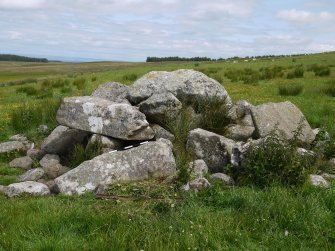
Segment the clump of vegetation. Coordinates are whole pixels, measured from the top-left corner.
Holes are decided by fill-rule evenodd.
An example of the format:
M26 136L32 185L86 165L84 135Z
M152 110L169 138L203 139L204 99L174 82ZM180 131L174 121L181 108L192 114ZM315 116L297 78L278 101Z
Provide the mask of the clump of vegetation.
M77 87L78 90L84 90L86 86L85 83L86 83L86 79L84 78L79 78L77 79L76 79L73 81L73 85Z
M122 77L122 80L127 82L131 82L135 81L138 77L138 75L134 73L129 73L125 75Z
M76 144L70 154L69 163L69 167L72 168L76 167L82 163L83 162L92 159L97 156L102 154L103 152L103 148L102 144L101 137L98 136L95 141L89 144L88 144L86 148L84 146L80 144Z
M268 80L276 78L280 78L283 77L284 73L284 67L275 65L273 66L266 67L262 67L260 68L261 78L263 80Z
M32 86L24 86L20 87L16 89L16 93L24 93L29 96L33 96L38 94L38 89Z
M312 65L308 67L308 71L313 71L316 77L317 76L321 77L325 76L329 76L331 72L330 68L327 66L315 64Z
M279 86L278 85L278 89L279 95L284 96L296 96L302 93L303 89L304 89L303 85L299 84L283 84Z
M323 90L324 93L329 96L334 97L335 97L335 80L331 80L327 82L326 85L326 86Z
M257 145L250 146L245 154L244 160L241 167L236 168L232 167L232 172L235 179L239 184L249 184L260 187L264 187L276 184L280 184L288 186L296 186L304 184L309 174L313 171L312 167L315 161L315 157L307 154L303 156L297 152L298 135L297 133L293 140L288 141L283 139L274 131L265 138Z
M237 69L230 69L225 72L225 77L229 78L232 82L236 82L241 81L245 84L256 84L261 78L260 72L255 70L253 70L250 68L244 68L243 70Z
M91 78L91 81L94 82L97 80L97 77L95 76Z
M31 129L35 129L41 124L56 125L56 113L59 107L60 101L56 100L46 100L41 102L35 103L28 103L26 102L17 108L12 110L10 116L11 118L10 123L13 129L18 133L23 133Z
M302 78L304 75L304 70L302 66L297 66L294 70L288 73L287 74L287 79L300 78Z

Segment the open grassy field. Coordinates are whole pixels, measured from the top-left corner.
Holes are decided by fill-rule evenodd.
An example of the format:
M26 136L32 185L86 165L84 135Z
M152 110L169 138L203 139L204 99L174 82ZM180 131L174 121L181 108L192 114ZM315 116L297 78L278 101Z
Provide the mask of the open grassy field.
M222 188L214 186L210 189L197 194L181 194L172 187L158 187L158 194L166 196L165 200L147 200L139 198L135 201L126 201L98 200L91 195L79 197L63 197L7 199L0 195L0 250L201 250L335 250L335 188L334 183L330 189L317 189L306 185L300 188L288 188L277 185L262 190L254 187ZM295 57L268 58L246 61L210 62L128 63L111 63L107 62L74 64L66 63L24 63L0 62L0 83L9 85L0 88L0 141L6 140L9 136L19 133L24 133L38 144L46 135L37 132L37 125L44 123L52 129L56 124L54 115L60 100L65 96L82 95L90 95L97 86L108 81L113 81L129 84L151 70L165 70L169 71L182 68L190 68L201 71L222 83L234 101L244 99L254 104L290 100L301 109L313 127L323 127L335 136L335 52ZM12 156L0 156L0 184L7 185L15 180L20 171L8 167L7 163ZM139 184L137 189L146 189L148 184Z

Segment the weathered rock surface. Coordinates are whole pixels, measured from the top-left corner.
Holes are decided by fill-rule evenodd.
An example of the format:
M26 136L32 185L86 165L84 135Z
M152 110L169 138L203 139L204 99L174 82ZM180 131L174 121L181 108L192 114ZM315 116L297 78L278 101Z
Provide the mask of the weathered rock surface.
M210 177L215 180L219 180L224 186L230 186L234 185L234 180L229 176L223 173L214 173L216 174L212 174Z
M60 164L60 159L58 155L47 154L40 160L40 164L44 171L47 177L53 179L62 175L70 170L71 169Z
M320 187L328 188L330 186L328 182L320 175L310 175L310 182L313 186Z
M42 158L44 154L44 152L39 149L35 148L31 149L30 148L27 152L27 156L33 159L37 159L38 160Z
M157 72L153 71L145 75L139 79L130 87L128 99L132 104L137 104L153 95L153 94L170 92L182 102L191 102L216 98L224 101L231 106L231 100L227 92L222 85L215 80L198 71L181 69L176 71L170 72L163 71Z
M302 113L295 105L290 102L286 101L281 103L269 103L251 107L253 121L256 129L255 132L257 137L263 138L276 128L284 135L281 135L287 139L291 139L294 135L294 132L298 129L300 125L302 126L301 130L301 134L298 138L304 143L310 144L314 140L315 136L309 124Z
M182 108L182 104L172 93L166 92L167 93L154 94L150 97L138 105L141 112L143 112L150 121L163 125L172 121L177 115Z
M102 98L113 102L120 103L130 104L127 98L129 90L129 87L120 83L116 82L108 82L106 83L101 85L93 92L92 96Z
M226 130L225 135L226 137L236 141L246 141L250 138L251 138L255 130L255 127L251 126L234 125L230 125Z
M48 132L49 128L47 125L43 124L42 124L40 125L39 125L37 129L39 133L43 134Z
M44 174L44 170L41 168L36 168L34 169L28 170L27 172L22 175L19 176L18 179L19 182L30 181L36 181L40 179Z
M157 124L151 124L151 128L154 130L155 134L155 138L157 139L162 138L167 139L171 141L173 141L175 139L174 135L159 125Z
M42 142L41 147L42 152L43 152L51 154L63 154L69 152L74 146L76 144L83 142L84 138L88 135L88 133L84 131L75 129L72 129L66 126L57 126L46 139Z
M27 137L21 134L16 134L18 135L14 135L9 138L10 142L11 141L27 142L28 141Z
M0 153L9 153L17 151L26 151L27 149L27 148L22 142L18 141L8 141L10 142L6 142L0 143Z
M14 183L6 187L5 192L5 194L9 197L14 197L19 196L23 194L27 194L35 196L43 196L51 194L48 188L45 184L44 184L33 181L24 181L26 182Z
M105 149L114 150L115 150L119 149L123 147L124 143L122 140L110 138L102 135L93 134L90 138L86 147L87 148L89 148L95 144L101 144L101 147Z
M198 178L191 181L182 187L182 190L186 191L190 191L189 190L197 192L206 188L210 187L211 185L207 179L205 178Z
M61 124L74 128L115 138L127 140L145 140L154 138L154 133L146 119L145 115L133 106L126 104L119 104L100 98L83 96L85 97L77 97L65 98L57 113L57 121Z
M335 180L335 175L333 174L326 173L322 173L321 175L324 179L328 181L332 181Z
M6 186L0 185L0 194L4 194L6 189Z
M236 142L223 136L213 133L199 128L191 131L189 134L187 142L187 150L199 159L203 159L206 163L208 167L211 172L220 172L225 165L229 163L229 159L233 151Z
M176 165L172 150L172 143L164 139L160 139L155 142L149 142L141 146L124 151L120 151L112 153L106 153L88 161L83 162L82 164L63 175L55 179L59 192L71 195L72 194L81 194L87 191L92 191L96 189L99 184L106 185L116 182L124 182L142 180L153 178L162 178L172 176L176 174Z
M24 157L22 157L16 158L9 163L9 166L12 167L17 168L21 168L26 170L31 169L31 168L33 161L30 157L26 156Z
M197 178L203 178L206 173L207 175L208 171L208 167L204 160L200 159L194 161L189 163L189 171L191 175Z

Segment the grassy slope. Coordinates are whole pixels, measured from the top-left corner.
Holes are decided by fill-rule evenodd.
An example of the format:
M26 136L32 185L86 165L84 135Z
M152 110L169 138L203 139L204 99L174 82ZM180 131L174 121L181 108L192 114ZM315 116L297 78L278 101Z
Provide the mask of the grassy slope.
M175 207L153 201L116 203L111 201L98 201L89 195L81 198L25 198L9 200L0 195L0 250L76 250L80 248L84 250L118 250L122 249L135 250L184 250L197 248L201 250L218 250L222 249L241 250L332 250L335 244L335 193L334 186L330 190L314 189L307 187L298 190L276 187L265 190L259 190L251 188L240 188L225 190L215 188L203 194L189 196L184 202L175 202ZM314 63L332 65L335 61L335 53L329 53L296 58L294 63L291 58L283 58L272 60L258 60L254 62L240 62L236 64L224 62L216 63L155 63L151 64L115 63L65 64L0 63L0 82L13 81L25 79L62 78L72 81L77 78L86 78L86 84L83 90L73 87L68 93L62 93L57 88L54 92L54 99L65 96L90 94L98 85L107 81L117 81L130 84L131 80L126 80L125 76L134 73L140 76L151 70L172 70L182 68L207 69L214 68L217 76L221 77L225 87L235 101L245 99L255 104L273 101L291 100L302 110L313 126L324 126L334 134L335 99L322 94L325 83L334 78L335 70L333 66L331 77L315 77L311 72L305 72L304 78L288 80L280 78L261 82L256 85L248 85L240 83L232 83L224 77L224 72L230 68L243 68L248 67L253 69L273 65L293 66L301 63L306 67ZM17 133L10 125L10 116L22 102L35 103L44 102L35 97L16 93L17 86L0 88L0 140L5 140L10 135ZM282 97L278 95L278 85L284 83L301 83L304 87L303 93L293 97ZM3 158L0 162L0 184L8 184L14 180L19 171L9 168ZM35 127L31 127L26 133L34 139L41 139L42 135L37 135ZM41 86L39 82L26 85L36 87ZM92 77L97 77L97 81L92 81ZM289 233L285 237L285 229Z

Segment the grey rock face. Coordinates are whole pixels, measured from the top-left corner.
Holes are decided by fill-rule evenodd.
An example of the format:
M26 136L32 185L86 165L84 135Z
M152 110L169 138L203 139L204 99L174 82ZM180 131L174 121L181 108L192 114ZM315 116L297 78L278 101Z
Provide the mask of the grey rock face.
M6 189L6 186L0 185L0 194L4 194Z
M27 194L35 196L43 196L51 194L48 188L45 184L44 184L33 181L24 181L26 182L15 183L8 186L5 190L5 194L9 197L14 197L19 196L23 194Z
M195 101L211 99L215 97L224 100L231 106L231 100L227 92L222 85L215 80L198 71L181 69L176 71L170 72L163 71L157 72L153 71L145 75L139 79L130 87L128 99L135 105L148 98L155 93L161 93L170 92L182 102L193 102Z
M205 174L209 173L208 172L208 169L207 165L204 160L200 159L194 161L189 163L189 170L191 175L197 178L203 178Z
M113 102L120 103L130 104L127 98L129 90L129 87L120 83L114 82L109 82L99 86L93 93L92 96L102 98Z
M324 179L328 181L332 181L335 180L335 175L334 174L322 173L321 175Z
M233 140L238 141L246 141L250 138L251 138L255 130L255 127L251 126L233 125L232 125L228 127L226 131L225 136Z
M22 142L18 141L8 141L10 142L6 142L0 143L0 153L9 153L17 151L26 151L27 149L27 148Z
M310 182L313 186L320 187L328 188L330 186L328 182L320 175L310 175Z
M60 163L60 159L58 155L47 154L40 160L40 164L44 171L47 177L53 179L61 175L62 175L70 170L69 168L61 165Z
M40 125L39 125L37 130L38 130L39 133L43 133L43 134L48 132L49 129L47 125L42 124Z
M23 143L28 141L27 137L23 135L19 134L12 136L8 139L11 141L16 141L23 142Z
M42 158L44 154L40 149L34 148L33 149L29 149L27 152L27 156L33 159L37 159L38 160Z
M120 104L96 97L86 97L77 97L65 98L57 113L57 120L60 124L85 131L96 133L115 138L127 140L145 140L154 138L154 133L146 119L145 115L132 106L127 104Z
M149 142L141 146L124 151L120 151L112 153L106 153L88 161L83 162L82 164L63 175L55 179L59 192L71 195L72 194L81 194L87 191L93 191L100 185L107 185L116 182L123 182L143 180L154 178L163 178L175 175L176 173L176 165L171 146L171 142L164 139L160 139L155 142Z
M162 138L167 139L171 141L173 141L175 139L174 135L159 125L155 124L151 124L151 128L154 130L155 134L155 138L157 139Z
M41 147L42 152L48 153L51 154L62 154L68 152L73 148L75 144L80 143L81 143L88 134L87 132L75 129L72 129L68 127L64 126L57 126L46 139L42 142Z
M181 109L183 104L171 93L166 93L154 94L150 97L138 105L141 112L143 112L150 121L155 122L159 124L164 125L175 118Z
M31 168L33 161L30 157L26 156L24 157L20 157L13 160L9 163L9 166L12 167L17 168L21 168L26 170L31 169Z
M102 147L111 150L115 150L119 149L123 147L124 143L122 140L110 138L102 135L93 134L90 138L86 147L88 148L97 143L101 144ZM100 139L100 143L99 141Z
M36 168L34 169L28 170L27 172L22 175L18 177L18 181L20 182L29 181L36 181L40 179L44 174L44 170L41 168Z
M255 125L257 137L263 138L276 128L281 132L286 139L291 139L298 128L300 123L302 126L302 133L299 139L303 142L309 144L314 140L315 136L310 126L301 111L292 103L287 101L288 102L276 103L269 103L252 107L251 109L253 121Z
M234 185L234 180L229 176L223 173L214 173L216 174L212 174L211 177L213 179L218 180L225 186L230 186Z
M233 151L236 142L223 136L213 133L199 128L191 131L189 134L187 142L187 150L196 157L205 161L208 167L211 172L217 172L221 171L224 166L229 163L229 159Z

